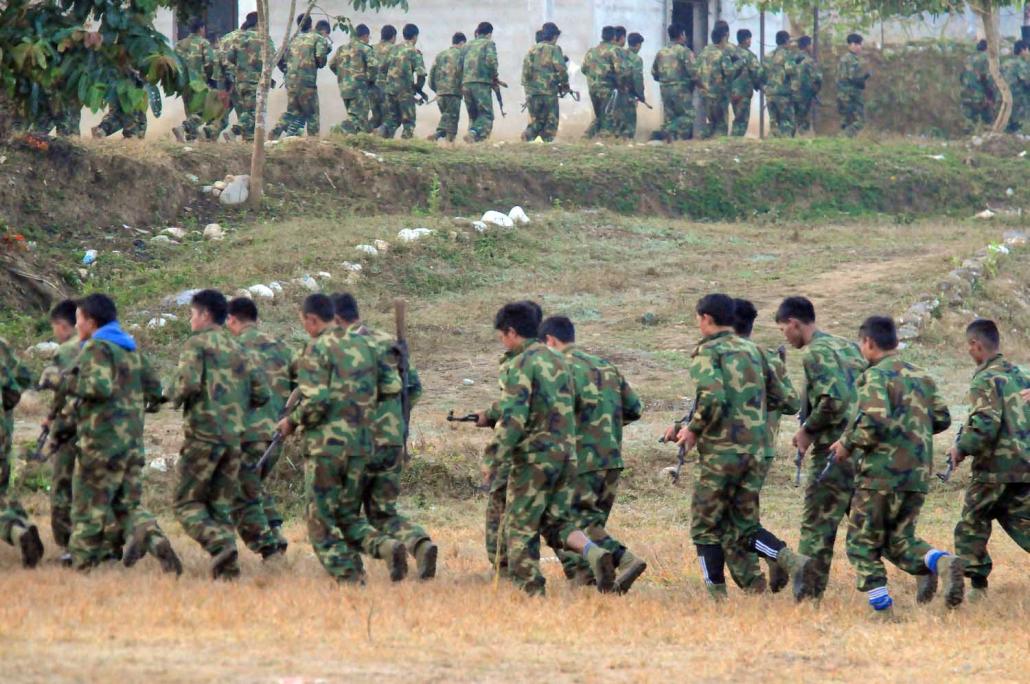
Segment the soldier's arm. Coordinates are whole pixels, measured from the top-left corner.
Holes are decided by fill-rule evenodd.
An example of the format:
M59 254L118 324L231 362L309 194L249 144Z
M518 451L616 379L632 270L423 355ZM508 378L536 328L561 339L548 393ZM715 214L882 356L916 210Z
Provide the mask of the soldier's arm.
M652 77L656 82L660 82L660 69L659 69L661 57L657 54L653 61L651 69L651 73Z
M80 356L78 364L79 370L78 377L72 390L72 395L87 401L102 401L108 399L113 395L115 382L115 374L112 362L101 344L89 344Z
M330 383L332 368L329 362L317 344L312 344L296 363L297 389L300 394L300 399L290 415L290 423L307 427L316 427L325 421L329 411L331 399Z
M850 452L856 449L867 451L872 449L881 442L890 423L890 406L885 381L879 374L867 372L858 383L859 411L851 426L845 430L841 440L845 448Z
M0 344L0 390L2 390L2 396L3 410L8 411L13 410L20 401L22 393L29 386L19 381L19 366L23 367L21 363L16 357L11 349L4 344Z
M384 353L380 353L373 347L373 351L377 353L377 390L380 397L400 395L402 388L402 380L399 372L400 358L400 350L392 344Z
M935 384L931 379L930 386L933 398L933 402L931 418L933 433L938 434L948 429L952 422L949 408L937 389Z
M331 50L331 43L323 38L316 42L315 51L315 62L316 68L320 69L326 66L329 54Z
M495 462L502 463L510 460L515 448L523 438L528 421L532 391L532 379L522 367L512 362L507 368L504 374L502 391L498 404L498 419L495 428L495 436L498 448Z
M639 397L624 377L620 375L622 405L622 415L623 423L626 424L637 421L642 417L643 411L643 406Z
M248 358L248 370L250 390L249 400L251 409L259 408L269 403L272 399L271 388L267 375L261 365L252 362Z
M417 369L411 364L408 374L408 393L410 406L413 407L419 400L423 393L423 387Z
M150 361L147 355L141 353L142 373L142 381L145 406L155 406L161 404L163 397L163 390L160 378Z
M487 66L489 75L492 81L496 82L499 78L499 70L498 57L496 48L496 44L491 42L487 48L485 62Z
M725 398L725 390L722 378L722 369L719 359L706 350L701 350L694 357L689 371L696 387L696 406L693 417L686 427L697 435L701 435L708 426L718 423L722 417Z
M845 381L838 366L831 355L811 350L804 357L803 363L809 409L809 413L803 427L811 435L832 427L835 417L841 415L847 390L843 385Z
M635 65L633 72L633 86L635 94L642 100L646 100L643 71L642 60L637 68Z
M769 412L777 412L783 415L796 415L800 410L800 398L787 373L785 366L778 356L768 355L765 371L766 376L767 408Z
M558 90L560 94L564 94L570 90L568 68L563 54L559 47L553 51L554 72L556 76Z
M429 74L429 88L435 92L438 90L437 84L438 82L438 73L440 69L440 58L438 57L434 62Z
M171 392L170 400L176 408L184 405L203 391L203 374L204 368L203 351L198 344L188 342L186 347L181 354Z
M521 79L521 84L524 88L528 86L532 80L533 74L532 55L532 51L524 57L522 66Z
M331 72L338 76L343 53L347 46L340 46L334 54L328 65Z

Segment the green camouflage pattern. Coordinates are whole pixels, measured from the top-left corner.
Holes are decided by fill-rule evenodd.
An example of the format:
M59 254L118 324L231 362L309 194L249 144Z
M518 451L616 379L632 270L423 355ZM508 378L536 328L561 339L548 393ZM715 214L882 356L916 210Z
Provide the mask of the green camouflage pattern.
M746 135L750 120L751 112L751 104L754 92L762 87L764 80L764 72L756 55L748 49L738 45L726 48L733 67L729 85L729 94L734 116L731 128L731 135L738 137Z
M71 537L71 517L73 478L78 452L75 436L74 414L66 405L64 410L58 412L51 425L49 441L47 447L52 459L50 498L51 508L51 526L54 538L59 546L66 548ZM73 367L80 351L81 342L74 336L59 347L52 360L53 364L45 370L38 383L39 389L59 390L60 374L69 370ZM51 414L59 407L52 405Z
M577 473L581 474L601 470L621 469L625 467L621 449L624 425L640 419L643 409L642 401L614 365L571 344L566 350L567 364L572 373L577 393L576 438Z
M458 95L441 95L437 94L437 105L440 112L440 117L436 131L436 138L444 138L451 142L455 140L458 132L459 126L462 102L462 96Z
M369 88L374 85L378 72L378 65L376 61L374 48L362 41L353 38L348 44L340 47L336 52L328 65L332 73L336 75L341 97L345 101L354 97L358 94L367 94Z
M955 552L964 562L965 573L974 588L985 588L994 563L987 549L992 532L993 521L997 521L1010 538L1023 550L1030 553L1030 483L990 483L973 480L967 488L960 520L954 530Z
M779 389L781 396L774 406L772 401L767 408L767 426L764 459L770 461L776 456L776 441L782 416L787 415L796 415L801 409L801 400L789 377L786 365L780 354L780 349L760 349L765 362L767 376L771 375Z
M288 90L298 88L316 88L318 71L326 65L331 49L331 43L323 36L315 32L299 33L291 40L285 57L286 67L286 85Z
M1010 121L1007 131L1012 132L1027 131L1030 124L1030 57L1010 55L1002 60L1001 69L1003 77L1009 86L1012 93L1013 104Z
M887 558L898 568L911 575L924 575L930 573L923 559L932 547L916 535L916 524L926 497L925 492L909 491L878 491L862 488L856 491L852 501L846 544L848 558L857 574L857 590L865 592L887 585L887 575L882 558Z
M977 51L965 60L960 78L961 89L960 100L963 113L971 130L983 125L990 125L994 121L996 105L1001 99L989 71L989 60L987 52Z
M725 525L721 543L724 551L726 566L735 584L743 590L756 593L762 593L767 587L767 583L760 567L758 554L747 548L738 538L738 531L730 525ZM756 462L754 469L753 481L759 492L763 488L772 464L770 459L761 459Z
M451 46L437 55L434 61L429 77L429 87L438 96L460 96L462 92L464 56L464 48L459 46Z
M765 91L770 119L770 132L776 137L794 137L797 129L796 114L793 98L793 83L797 77L796 50L789 46L779 46L766 57L763 67L765 74Z
M607 532L606 527L617 497L618 485L621 475L621 469L609 469L578 473L575 479L575 491L572 507L572 512L578 527L596 544L614 554L614 561L618 564L627 547ZM574 578L579 573L590 573L589 564L582 556L573 552L565 551L558 554L567 578Z
M402 446L377 446L374 455L367 465L362 486L362 506L369 523L381 532L404 543L409 552L413 555L419 543L430 539L429 534L419 525L413 522L399 511L398 504L401 488L400 482L404 464L404 451Z
M488 558L491 565L497 566L498 540L501 536L501 529L506 503L508 482L510 473L510 464L499 462L497 458L498 443L495 431L484 451L484 468L486 472L487 500L485 515L485 545ZM498 362L499 370L498 389L499 393L504 391L504 381L508 366L515 355L511 352L505 352ZM485 413L488 420L494 426L500 417L500 402L495 400ZM505 538L500 547L500 564L503 571L507 570L507 543Z
M401 358L396 339L388 333L370 328L366 325L357 325L348 330L366 338L376 353L378 376L380 380L377 403L373 416L374 443L376 447L403 447L405 430L401 394L402 382L399 370ZM422 396L422 387L417 370L409 357L407 390L409 405L412 409Z
M569 91L569 80L567 68L562 50L557 45L549 43L538 43L531 48L523 60L521 83L527 96L542 95L559 96Z
M12 469L14 424L13 411L21 399L22 393L31 388L32 375L28 368L20 361L7 341L0 337L0 396L2 396L2 417L0 417L0 537L8 543L12 543L12 528L16 526L25 527L29 526L27 513L10 488L10 480Z
M635 137L637 128L637 109L639 101L647 101L644 86L644 68L643 61L637 52L628 49L624 51L623 59L625 68L624 73L625 77L614 114L615 120L614 124L617 135L622 138L631 139Z
M124 112L117 99L110 106L108 111L98 126L105 136L109 137L120 131L126 139L145 137L148 125L146 112Z
M841 118L841 126L846 135L854 136L863 128L865 119L864 98L866 83L871 74L865 61L859 56L847 51L839 60L836 71L837 83L837 104L838 112Z
M807 53L798 50L796 69L797 75L791 84L795 107L795 118L798 132L803 133L812 130L812 109L821 90L823 78L822 72L813 57Z
M175 51L183 62L189 86L183 100L187 118L181 124L187 140L196 140L205 125L203 99L196 96L207 92L209 88L221 88L223 78L221 64L210 42L205 38L197 34L192 34L176 43Z
M657 54L652 66L652 77L660 83L663 114L662 132L669 140L682 140L692 138L695 115L693 103L693 90L697 83L696 67L693 53L686 46L674 44L662 48Z
M374 88L370 89L371 111L370 129L374 130L383 124L385 120L385 88L387 72L387 65L390 53L397 44L393 42L379 42L374 48L374 54L378 67Z
M468 42L464 50L464 56L462 80L463 88L472 84L487 84L492 86L499 79L498 60L496 45L491 38L481 37Z
M729 50L718 45L710 44L703 48L698 57L698 72L705 109L706 119L702 129L702 137L725 136L727 132L728 111L730 90L734 69Z
M859 414L841 437L841 442L851 452L859 451L855 484L856 489L901 492L927 492L933 452L933 435L945 431L951 424L950 412L938 393L936 385L926 372L894 354L889 355L869 368L857 382Z
M238 123L234 132L249 141L253 139L254 133L257 91L263 66L263 47L260 35L256 30L242 30L238 29L223 37L219 45L219 57L225 79L231 85L230 96L231 106L236 112ZM275 44L268 38L267 45L270 55L275 55ZM219 130L211 137L217 137Z
M606 111L612 95L625 80L625 67L620 52L615 45L603 42L587 51L580 69L588 82L588 89L594 114L594 118L586 132L585 137L592 138L598 135L616 135L615 120Z
M241 450L241 457L238 475L238 487L233 503L231 514L232 521L240 537L251 551L264 557L276 552L285 550L287 543L280 530L281 516L275 506L275 500L267 491L264 483L271 468L266 467L263 473L256 467L270 443L265 441L243 443ZM277 521L280 525L273 525L273 521Z
M294 360L294 352L285 342L253 325L247 325L235 339L246 355L249 368L258 369L262 372L270 394L268 402L248 412L245 418L245 429L241 437L241 443L270 441L274 435L280 416L293 389L291 370Z
M492 86L481 82L476 82L463 85L463 96L469 119L469 135L477 142L487 139L492 132L494 121L493 100L494 96Z
M1030 377L999 353L986 361L978 367L973 377L969 392L970 415L966 421L957 447L962 454L972 457L972 481L987 484L1012 483L1030 483L1030 403L1020 398L1020 392L1030 388Z
M411 43L402 43L390 52L386 67L384 118L383 126L386 137L392 137L398 128L402 128L402 138L412 138L416 119L416 106L414 98L415 88L418 80L427 76L422 54Z

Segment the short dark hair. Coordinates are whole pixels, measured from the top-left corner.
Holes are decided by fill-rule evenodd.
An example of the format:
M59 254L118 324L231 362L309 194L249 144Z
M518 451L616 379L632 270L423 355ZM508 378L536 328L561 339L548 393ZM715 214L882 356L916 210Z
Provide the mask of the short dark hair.
M542 29L535 32L535 43L540 43L544 42L544 32Z
M615 28L612 26L604 26L601 33L601 38L603 42L612 42L615 38Z
M191 300L191 307L208 312L214 322L218 325L224 325L228 312L228 305L225 296L219 291L212 289L206 289L194 294Z
M76 302L76 308L82 311L83 315L94 321L98 327L102 327L117 320L117 308L113 300L105 294L96 293L87 296Z
M456 32L452 37L452 45L456 45L467 42L467 38L465 34L461 32Z
M381 40L387 41L392 40L397 37L397 29L393 25L387 24L381 28L380 36Z
M720 19L714 23L713 28L722 28L729 29L729 25L728 21Z
M516 334L525 339L530 339L538 337L540 319L535 309L526 302L515 302L504 305L497 313L494 322L494 328L499 331L504 332L510 329L514 330Z
M341 319L350 322L360 320L360 315L358 303L352 294L348 293L338 293L331 296L335 316Z
M847 36L847 44L851 45L852 44L856 44L861 45L863 42L863 38L860 34L852 33Z
M864 321L859 330L859 339L870 339L879 350L886 351L895 350L899 344L895 322L892 318L884 316L871 316Z
M735 307L734 300L726 294L716 293L706 295L697 301L696 312L699 316L708 315L712 318L715 324L719 326L733 326L735 319Z
M370 28L365 24L359 24L355 29L355 35L359 37L370 36L371 34Z
M1013 54L1018 55L1029 48L1030 48L1030 43L1022 39L1015 41L1013 48Z
M489 35L493 33L494 29L493 25L489 22L484 21L479 24L474 32L478 36Z
M259 16L257 12L249 12L246 16L244 21L242 25L241 24L241 29L246 30L257 26L259 22Z
M750 337L752 333L755 320L758 314L757 309L751 301L739 298L734 300L734 319L733 326L736 334L742 337Z
M545 25L540 31L542 41L551 41L556 39L562 34L554 25Z
M814 306L810 300L805 297L799 296L792 296L784 299L777 310L775 317L776 323L785 323L791 319L795 319L804 324L809 325L815 323L816 319L816 315Z
M531 300L523 300L517 303L523 304L529 307L534 312L536 320L538 327L543 319L543 310L541 306L536 302Z
M789 43L791 39L789 31L781 30L776 33L775 39L776 45L780 46L785 45Z
M550 336L565 344L570 344L575 342L575 328L573 323L567 316L551 316L544 320L539 327L539 337L543 339Z
M641 45L644 41L644 37L639 33L634 32L628 35L627 41L630 46L636 46Z
M626 37L628 32L625 26L615 26L615 35L614 37L616 40L621 39Z
M667 32L668 36L671 41L675 41L685 34L685 29L682 25L677 23L673 23L668 26Z
M553 32L556 37L561 35L561 31L555 22L547 22L542 25L542 30L546 32Z
M419 35L419 29L416 24L408 23L403 28L402 35L405 40L411 40Z
M328 323L332 322L334 318L334 307L332 301L329 296L321 293L307 295L302 305L302 313L305 315L313 315L323 322Z
M195 16L190 18L187 25L189 33L193 34L199 32L201 29L206 27L206 23L204 19L198 16Z
M988 47L988 41L985 39L981 39L976 46L977 50L982 52L987 51Z
M227 309L227 313L235 318L245 322L256 322L259 316L258 309L254 300L248 297L237 297L229 301Z
M65 299L52 308L49 315L50 322L64 321L74 326L76 322L76 315L77 303L73 300L69 299Z
M804 35L798 39L798 47L802 49L809 47L813 41L812 36Z
M1000 333L995 322L988 319L977 319L970 323L966 329L966 336L975 338L990 350L997 350L1000 346L1001 342Z
M716 26L718 27L714 28L711 34L711 40L713 44L717 44L721 42L728 37L729 33L728 27Z
M747 29L739 29L736 34L736 37L738 44L748 39L752 38L752 32Z
M296 21L302 32L307 32L311 30L313 23L313 21L309 13L303 13L298 15Z
M332 31L332 26L330 22L326 20L319 20L315 26L316 31L326 30L330 32Z

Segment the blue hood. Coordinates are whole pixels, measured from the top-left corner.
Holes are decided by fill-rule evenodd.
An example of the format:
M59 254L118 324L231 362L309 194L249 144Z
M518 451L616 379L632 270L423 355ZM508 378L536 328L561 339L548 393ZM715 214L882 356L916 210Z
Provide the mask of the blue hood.
M130 352L137 350L137 345L133 337L126 333L122 330L118 321L114 321L98 329L93 336L94 340L110 342Z

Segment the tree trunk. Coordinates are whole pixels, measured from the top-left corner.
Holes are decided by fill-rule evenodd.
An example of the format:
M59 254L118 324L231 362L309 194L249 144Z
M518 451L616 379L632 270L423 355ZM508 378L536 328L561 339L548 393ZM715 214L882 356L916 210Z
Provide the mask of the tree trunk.
M269 0L257 0L258 24L259 35L262 41L262 70L256 100L254 143L252 154L248 203L251 208L259 209L262 205L265 158L265 146L267 123L268 97L273 66L272 62L273 56L269 46L270 29L269 24Z
M988 43L989 70L998 92L1001 96L1001 101L997 116L992 128L992 133L1002 133L1008 125L1011 116L1013 104L1013 96L1008 84L1001 74L1000 63L1000 36L998 8L992 0L975 0L969 4L973 10L980 18L983 25L985 37Z

